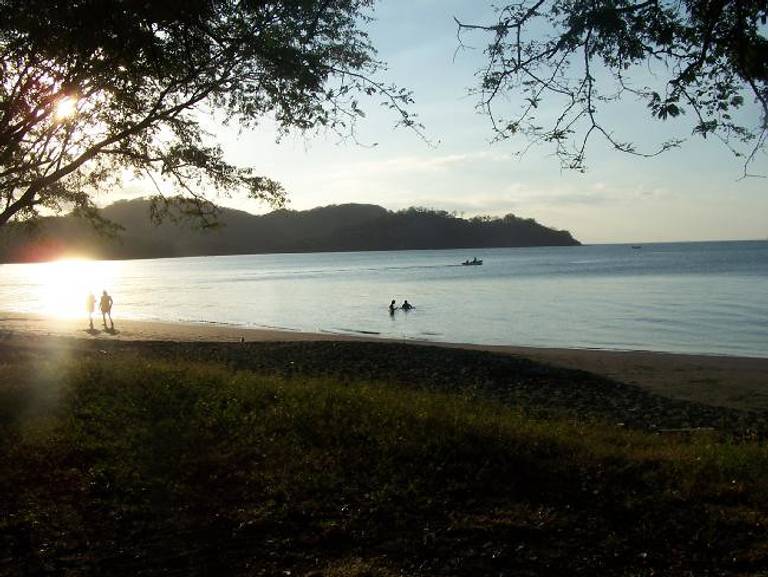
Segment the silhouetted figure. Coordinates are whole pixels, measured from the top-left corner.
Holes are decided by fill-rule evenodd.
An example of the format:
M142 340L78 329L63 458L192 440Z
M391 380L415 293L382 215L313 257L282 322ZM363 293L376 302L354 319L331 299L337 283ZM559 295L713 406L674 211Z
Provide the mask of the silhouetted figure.
M113 300L111 296L104 290L100 299L100 308L102 315L103 321L103 325L106 330L107 326L107 321L106 323L107 315L109 318L110 326L110 330L114 330L114 324L111 315L111 309L113 304Z
M397 309L396 305L396 301L397 300L393 299L392 300L388 308L389 308L389 311L390 315L394 315L396 309Z
M86 298L86 310L88 313L90 330L94 330L92 315L95 309L96 298L90 290Z
M401 309L407 311L408 311L414 308L407 300L404 300L403 304L401 305Z

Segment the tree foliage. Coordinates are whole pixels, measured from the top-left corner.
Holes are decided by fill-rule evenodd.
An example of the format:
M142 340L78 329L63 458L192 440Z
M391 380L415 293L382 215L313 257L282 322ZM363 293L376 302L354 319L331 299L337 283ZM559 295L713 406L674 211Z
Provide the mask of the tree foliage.
M96 219L93 192L115 185L125 170L154 179L158 185L158 215L180 199L183 210L206 218L216 207L206 198L206 189L228 194L238 191L281 205L285 191L273 180L227 162L214 137L203 129L200 119L213 115L251 129L267 116L275 120L281 131L327 129L348 135L354 130L355 119L363 114L357 102L360 95L378 97L396 113L399 122L414 128L416 122L406 107L411 101L408 92L373 80L381 67L361 25L373 0L59 0L0 0L0 221L35 219L41 207L56 210L72 207L81 214Z
M460 42L473 32L491 35L485 52L488 64L479 73L479 108L489 116L497 139L506 139L520 132L536 143L553 143L564 167L583 170L588 142L598 134L618 150L650 157L682 143L683 138L668 140L652 151L641 151L605 124L599 112L611 102L632 97L645 104L651 117L662 120L685 117L692 121L691 134L717 137L745 161L745 172L757 154L764 150L768 133L768 41L765 34L768 3L764 0L588 0L526 0L506 4L497 10L498 21L487 25L458 22ZM523 95L521 109L509 115L499 112L507 95Z

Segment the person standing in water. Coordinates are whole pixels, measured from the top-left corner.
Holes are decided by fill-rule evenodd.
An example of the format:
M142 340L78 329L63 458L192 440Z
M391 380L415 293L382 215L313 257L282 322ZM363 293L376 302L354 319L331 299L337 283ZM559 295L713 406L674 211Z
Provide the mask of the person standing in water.
M86 298L86 310L88 313L90 330L94 329L92 316L95 308L96 299L92 291L89 292Z
M111 315L111 309L113 304L113 300L111 296L104 290L100 299L100 309L102 313L103 323L104 328L107 329L107 324L106 319L108 315L110 324L110 330L114 330L114 324Z
M394 299L393 298L389 306L389 311L391 315L393 315L397 307L396 306L396 300Z
M403 304L401 305L401 309L406 311L410 310L414 308L407 300L404 300Z

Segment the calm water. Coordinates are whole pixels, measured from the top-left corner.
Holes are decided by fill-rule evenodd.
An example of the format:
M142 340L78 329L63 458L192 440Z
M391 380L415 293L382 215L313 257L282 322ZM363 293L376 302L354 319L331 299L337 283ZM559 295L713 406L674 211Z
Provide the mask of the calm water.
M210 323L351 334L374 334L392 338L495 344L590 348L637 349L768 357L768 242L735 242L648 244L637 250L627 245L542 248L265 255L26 265L0 265L0 310L81 315L86 290L107 288L115 298L114 318L133 318ZM409 300L417 309L390 316L386 307L392 298ZM484 266L464 267L457 264L474 256L485 259Z

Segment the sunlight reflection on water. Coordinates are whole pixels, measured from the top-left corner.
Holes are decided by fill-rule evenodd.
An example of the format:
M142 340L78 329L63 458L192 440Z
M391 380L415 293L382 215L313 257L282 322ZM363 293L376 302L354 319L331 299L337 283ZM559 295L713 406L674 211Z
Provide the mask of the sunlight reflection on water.
M39 313L49 317L60 318L73 318L82 317L86 311L86 298L89 291L93 292L97 299L102 290L109 290L121 284L121 272L126 268L123 261L99 261L80 259L63 259L57 261L24 265L3 265L4 308L14 310Z

